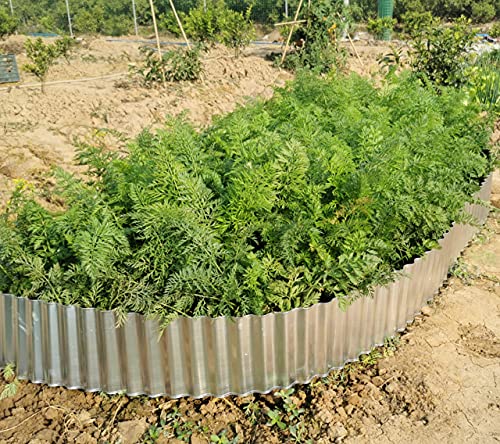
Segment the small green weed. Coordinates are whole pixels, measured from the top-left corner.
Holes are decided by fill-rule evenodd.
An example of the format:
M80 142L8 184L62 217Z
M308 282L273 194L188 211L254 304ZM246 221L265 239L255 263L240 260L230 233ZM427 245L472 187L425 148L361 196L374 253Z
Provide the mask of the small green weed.
M294 388L279 390L275 394L276 397L281 398L283 402L282 406L278 406L273 409L269 409L266 413L269 419L267 425L270 427L278 427L279 431L287 432L292 441L301 443L304 442L305 425L303 421L303 414L305 413L305 409L298 406L295 397L291 396L296 392Z
M253 425L257 423L261 415L261 412L260 407L258 403L254 401L251 401L243 407L243 412L244 410L245 415L248 419Z
M378 57L377 61L383 74L389 76L393 75L402 69L405 65L407 61L407 57L402 47L398 47L394 45L390 45L390 51L384 55Z
M212 434L210 438L210 442L216 444L236 444L239 442L239 438L240 437L236 436L232 438L231 439L227 437L227 432L228 431L224 430L218 434Z
M19 384L15 370L15 365L11 363L8 363L3 370L3 377L7 383L4 388L0 394L0 400L15 396L17 392Z

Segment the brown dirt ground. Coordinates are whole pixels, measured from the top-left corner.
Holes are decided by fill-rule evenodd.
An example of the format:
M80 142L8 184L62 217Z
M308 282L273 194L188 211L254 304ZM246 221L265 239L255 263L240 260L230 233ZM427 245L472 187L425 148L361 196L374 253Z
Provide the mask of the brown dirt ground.
M229 444L237 435L239 443L276 443L293 441L292 434L299 435L299 442L328 443L336 442L359 443L492 443L500 440L500 217L493 212L481 234L467 250L440 295L396 341L364 358L362 363L349 365L346 369L307 385L298 386L283 399L283 392L239 398L192 400L150 399L87 393L20 382L15 395L0 401L0 444L99 443L208 443L212 434L225 435ZM290 75L274 69L261 58L262 47L239 60L218 49L208 55L205 80L195 85L182 84L153 90L109 80L49 86L44 96L35 89L13 89L0 92L0 200L5 200L15 178L43 181L45 174L53 164L70 168L74 152L73 137L88 137L98 127L110 128L132 138L143 126L160 124L164 115L190 110L189 118L200 126L208 123L213 115L229 111L248 97L272 95L271 84L282 84ZM92 40L74 56L71 65L59 64L49 80L97 76L126 70L128 63L138 59L137 43L108 43L102 40ZM364 64L355 59L349 62L352 69L367 75L376 70L374 57L385 49L364 42L356 45ZM500 177L497 173L494 183L493 203L500 207ZM20 37L7 41L11 49L21 49ZM282 424L271 426L271 411L276 411ZM0 377L0 394L8 383ZM23 74L23 82L28 83L34 80Z

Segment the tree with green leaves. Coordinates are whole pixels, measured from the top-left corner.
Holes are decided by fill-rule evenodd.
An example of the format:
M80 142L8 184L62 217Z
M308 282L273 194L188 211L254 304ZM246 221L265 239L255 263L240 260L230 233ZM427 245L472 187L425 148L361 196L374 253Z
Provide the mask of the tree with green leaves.
M2 39L9 35L13 34L16 30L18 25L18 21L16 17L12 16L9 11L5 8L0 7L0 39Z
M24 45L29 62L22 67L25 71L33 74L40 80L42 92L45 92L45 84L46 78L50 69L55 63L58 58L62 56L69 62L69 52L74 43L73 39L68 37L64 37L57 40L53 43L45 43L40 37L34 40L30 39L27 39Z

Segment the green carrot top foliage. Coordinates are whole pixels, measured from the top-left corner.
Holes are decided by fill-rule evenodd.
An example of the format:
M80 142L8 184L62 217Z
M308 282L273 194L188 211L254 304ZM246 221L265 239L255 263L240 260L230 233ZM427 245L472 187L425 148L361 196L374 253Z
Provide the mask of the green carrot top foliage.
M219 119L200 134L182 119L172 119L158 132L144 131L130 146L126 156L92 146L82 148L78 160L89 168L86 180L58 170L56 187L50 193L51 202L63 202L62 210L47 210L26 184L17 188L0 223L0 290L27 297L125 312L135 311L160 318L165 324L177 316L265 314L338 298L344 304L393 277L393 272L434 246L454 220L460 220L463 206L493 166L487 147L490 132L476 105L467 103L460 91L444 88L440 95L404 75L379 89L360 77L322 79L304 74L266 102L255 102Z

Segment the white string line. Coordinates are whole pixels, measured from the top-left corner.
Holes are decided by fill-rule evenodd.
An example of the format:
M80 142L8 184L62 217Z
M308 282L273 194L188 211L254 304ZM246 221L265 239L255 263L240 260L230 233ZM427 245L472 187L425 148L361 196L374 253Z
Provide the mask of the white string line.
M95 77L82 78L78 79L64 80L53 81L45 82L45 86L60 84L71 83L83 82L104 79L112 79L112 78L124 76L128 74L128 71L123 73L118 73L107 75ZM40 89L41 83L29 83L31 84L11 85L13 86L4 87L0 88L0 91L5 91L13 89L22 88L34 88L36 87Z

